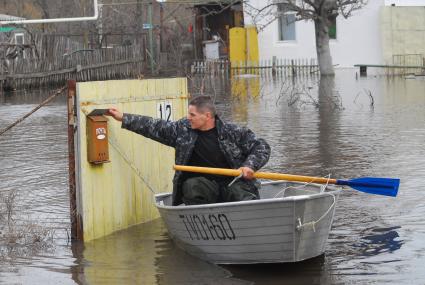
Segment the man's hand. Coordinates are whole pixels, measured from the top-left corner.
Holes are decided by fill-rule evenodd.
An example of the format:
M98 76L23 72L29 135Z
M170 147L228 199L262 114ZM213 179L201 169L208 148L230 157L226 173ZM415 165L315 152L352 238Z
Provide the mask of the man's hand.
M250 169L252 168L246 167L240 167L239 170L241 170L243 175L243 178L250 180L252 180L254 177L254 170Z
M118 121L122 121L123 116L123 112L122 114L118 109L114 108L109 108L108 111L108 113L104 115L112 116L114 119Z

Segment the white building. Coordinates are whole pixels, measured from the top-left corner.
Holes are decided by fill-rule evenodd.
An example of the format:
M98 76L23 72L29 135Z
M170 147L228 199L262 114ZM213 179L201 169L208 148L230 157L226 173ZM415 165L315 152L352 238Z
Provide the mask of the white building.
M369 0L367 5L361 9L354 12L352 17L346 19L341 16L336 18L336 32L330 42L330 46L333 63L339 67L351 67L355 64L392 64L394 55L409 54L422 55L422 60L425 55L425 0ZM292 59L317 58L315 44L315 29L312 21L302 21L294 22L290 20L292 16L289 11L268 25L258 33L258 40L261 60L269 60L274 57ZM249 4L256 8L260 8L270 1L250 0ZM245 7L245 25L255 24L251 16L246 12L250 9ZM259 29L258 23L263 23L268 19L256 23ZM286 21L281 17L289 17ZM276 13L278 8L274 5ZM422 6L420 10L416 8Z

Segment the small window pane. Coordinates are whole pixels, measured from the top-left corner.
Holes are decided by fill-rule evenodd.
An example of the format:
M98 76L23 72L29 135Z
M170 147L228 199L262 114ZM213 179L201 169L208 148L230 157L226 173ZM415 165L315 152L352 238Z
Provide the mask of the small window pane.
M280 15L279 20L279 40L282 41L291 41L296 40L295 35L295 14L290 14L286 14Z
M24 34L22 33L18 33L14 35L15 37L15 44L21 45L24 44Z

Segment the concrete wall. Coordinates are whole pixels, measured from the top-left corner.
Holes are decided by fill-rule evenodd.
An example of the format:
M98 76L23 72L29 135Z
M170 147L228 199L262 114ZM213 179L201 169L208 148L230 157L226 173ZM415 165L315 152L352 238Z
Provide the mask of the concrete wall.
M171 106L171 119L176 120L186 115L187 111L187 84L185 78L133 80L86 82L77 84L77 137L76 148L77 214L82 220L84 241L95 239L139 223L147 222L160 216L153 202L155 193L172 192L172 184L174 157L174 149L165 146L126 130L121 129L121 123L109 118L108 127L109 158L110 162L98 165L94 165L88 162L87 155L86 116L91 110L115 106L124 112L159 117L158 107L165 103Z
M392 63L393 55L421 54L425 58L425 5L421 7L409 7L387 6L382 8L381 18L382 28L383 58L386 63ZM413 62L408 62L412 65L413 65Z

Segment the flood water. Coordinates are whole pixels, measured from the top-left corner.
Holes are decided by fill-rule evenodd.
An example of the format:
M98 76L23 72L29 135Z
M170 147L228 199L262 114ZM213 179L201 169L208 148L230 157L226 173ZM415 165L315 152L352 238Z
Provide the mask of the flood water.
M344 190L338 202L331 232L325 254L307 261L291 264L216 266L189 256L174 245L160 219L84 244L70 241L68 182L66 102L65 95L57 99L0 137L0 192L17 191L16 209L21 219L30 220L53 230L53 247L26 255L0 259L0 284L425 284L425 202L425 78L408 79L401 77L370 76L356 79L354 70L337 71L336 79L304 78L239 77L229 80L217 78L207 87L207 93L215 95L219 111L224 119L248 126L258 135L266 139L272 147L272 158L263 170L296 174L350 179L363 176L401 178L400 192L396 198L368 194L348 189ZM0 94L0 131L22 116L51 94L53 90ZM195 83L191 93L200 93Z

